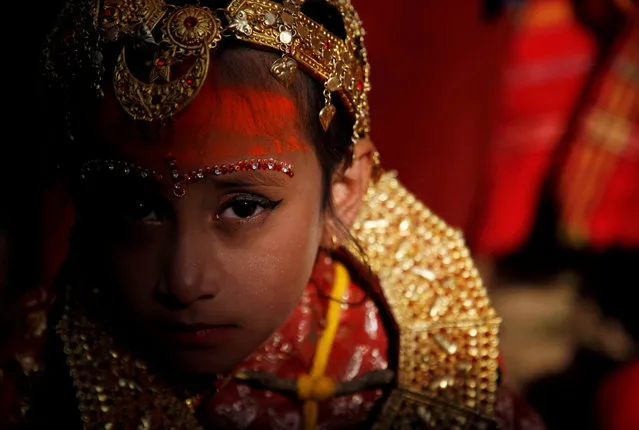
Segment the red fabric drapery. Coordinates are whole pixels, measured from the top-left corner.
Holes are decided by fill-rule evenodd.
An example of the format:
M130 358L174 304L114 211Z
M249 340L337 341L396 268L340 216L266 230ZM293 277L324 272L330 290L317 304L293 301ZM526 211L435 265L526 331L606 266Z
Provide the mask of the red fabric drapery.
M381 153L384 168L398 169L402 183L449 223L464 230L469 237L473 235L476 209L483 200L486 163L495 116L500 73L509 33L509 18L506 13L491 21L483 19L484 0L455 1L396 0L382 3L365 0L353 0L367 30L366 42L372 69L372 88L370 99L372 114L372 136Z
M589 76L596 52L596 46L588 31L579 24L573 14L571 2L567 0L532 0L526 5L520 25L513 38L508 53L500 101L500 115L488 169L489 189L476 244L476 252L488 255L501 255L513 252L521 247L529 235L537 214L537 205L543 184L548 174L558 147L569 125L572 114Z

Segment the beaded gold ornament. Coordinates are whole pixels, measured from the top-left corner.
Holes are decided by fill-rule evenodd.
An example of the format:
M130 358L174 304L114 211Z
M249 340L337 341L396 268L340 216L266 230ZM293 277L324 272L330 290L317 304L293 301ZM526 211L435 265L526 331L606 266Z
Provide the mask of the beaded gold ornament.
M399 327L400 341L398 383L389 396L373 429L377 430L424 429L464 429L483 430L495 428L495 415L498 369L500 319L493 308L460 232L448 226L405 189L392 171L383 174L368 191L352 233L362 247L372 270L378 275L383 292ZM353 255L362 255L354 248Z

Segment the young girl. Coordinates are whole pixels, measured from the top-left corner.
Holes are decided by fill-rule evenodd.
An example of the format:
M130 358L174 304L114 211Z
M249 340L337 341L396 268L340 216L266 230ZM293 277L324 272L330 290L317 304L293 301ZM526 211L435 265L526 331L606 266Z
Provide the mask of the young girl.
M36 427L134 428L325 429L352 428L489 428L499 423L509 429L536 420L522 416L517 402L500 387L497 339L499 324L458 232L445 225L403 189L392 174L380 171L378 154L369 139L369 71L359 18L348 1L242 0L167 4L162 0L73 0L67 5L47 42L45 67L52 86L53 123L65 128L56 156L61 176L73 196L76 220L68 254L53 291L41 289L23 302L31 328L15 344L14 360L5 360L6 423Z

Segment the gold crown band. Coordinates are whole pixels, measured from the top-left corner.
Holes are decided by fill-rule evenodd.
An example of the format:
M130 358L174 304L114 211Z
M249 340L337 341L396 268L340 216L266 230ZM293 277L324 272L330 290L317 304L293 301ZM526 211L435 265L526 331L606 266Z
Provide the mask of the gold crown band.
M271 74L285 85L290 83L299 66L324 85L325 104L319 115L321 126L327 130L337 110L332 103L332 93L337 94L354 118L353 143L371 131L367 95L370 88L367 56L362 39L364 32L359 18L348 0L332 0L327 2L341 13L347 36L343 41L301 12L302 1L285 0L282 4L267 0L233 0L227 8L221 10L229 24L225 29L215 12L198 4L192 4L179 7L167 5L163 0L106 0L101 10L101 29L106 41L116 40L123 35L133 35L148 46L154 46L156 51L148 81L135 76L127 64L127 50L123 48L118 58L114 76L115 95L125 111L137 120L156 121L170 118L188 106L203 86L208 72L211 50L215 49L224 35L229 35L249 44L282 52L282 56L271 65ZM171 74L173 65L187 61L190 65L187 71L176 77ZM151 32L161 29L161 39L156 41Z

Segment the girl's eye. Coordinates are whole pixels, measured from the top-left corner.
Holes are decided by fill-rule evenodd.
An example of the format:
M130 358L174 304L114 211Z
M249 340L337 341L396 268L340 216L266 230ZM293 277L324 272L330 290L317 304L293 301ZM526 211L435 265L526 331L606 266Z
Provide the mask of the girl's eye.
M224 210L221 216L226 218L243 219L250 218L260 213L264 210L257 202L249 201L238 201L231 204L228 208Z
M249 220L259 216L277 207L281 201L273 201L260 196L252 195L237 195L228 200L222 205L222 209L217 217L218 219L239 220Z
M161 203L157 202L150 198L148 199L142 197L140 198L126 198L119 202L114 203L113 208L117 217L124 221L129 223L152 224L157 224L163 222L166 218L166 212Z
M127 216L131 221L136 222L157 222L160 218L155 209L149 205L142 202L133 203L131 208Z
M120 181L116 178L107 180L106 178L89 185L83 192L87 193L83 196L83 206L88 212L89 216L105 221L120 223L143 224L157 224L163 222L172 215L172 209L170 201L166 200L158 191L148 189L144 184L140 184L134 181Z

